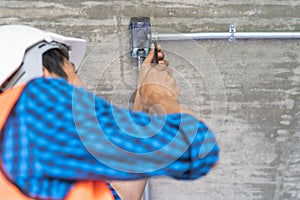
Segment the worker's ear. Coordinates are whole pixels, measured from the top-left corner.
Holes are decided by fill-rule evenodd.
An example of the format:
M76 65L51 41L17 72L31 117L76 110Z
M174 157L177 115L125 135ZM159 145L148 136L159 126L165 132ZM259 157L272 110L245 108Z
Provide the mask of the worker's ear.
M43 69L43 77L48 77L50 73L44 66Z
M57 77L57 75L54 75L56 74L49 72L44 66L43 68L43 77Z

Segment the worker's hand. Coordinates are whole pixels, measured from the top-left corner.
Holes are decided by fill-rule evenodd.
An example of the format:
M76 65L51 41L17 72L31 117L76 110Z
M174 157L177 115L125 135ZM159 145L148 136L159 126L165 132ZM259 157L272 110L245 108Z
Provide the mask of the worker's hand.
M158 52L159 64L154 64L153 62L155 57L154 54L154 50L152 47L147 57L141 66L138 81L138 89L135 103L134 110L140 110L148 112L161 113L167 113L180 112L180 106L178 102L179 88L176 83L175 79L172 76L172 69L168 67L168 61L164 60L164 55L159 46Z
M154 63L155 59L155 55L154 44L152 44L150 48L150 50L147 56L142 64L142 66L143 66ZM164 59L164 54L161 49L161 46L159 45L157 45L158 59L158 64L165 65L169 66L169 62L168 61Z
M72 63L67 60L65 60L64 63L63 68L65 72L66 73L68 78L68 82L78 87L85 87L85 85L76 73L75 71L75 67L73 63Z

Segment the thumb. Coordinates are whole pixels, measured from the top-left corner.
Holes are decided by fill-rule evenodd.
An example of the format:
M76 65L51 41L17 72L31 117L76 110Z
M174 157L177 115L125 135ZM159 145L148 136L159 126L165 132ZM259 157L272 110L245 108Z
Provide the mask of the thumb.
M147 56L143 62L142 65L149 64L151 64L153 62L154 58L155 51L154 50L154 44L151 44L150 49L150 50Z

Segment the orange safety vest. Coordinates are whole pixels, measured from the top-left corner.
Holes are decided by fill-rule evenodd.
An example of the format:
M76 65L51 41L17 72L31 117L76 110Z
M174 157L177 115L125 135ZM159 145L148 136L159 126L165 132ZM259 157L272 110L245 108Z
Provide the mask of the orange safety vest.
M107 185L104 181L80 181L75 183L74 187L70 190L65 199L68 200L80 200L84 199L89 200L113 200L114 198L111 191ZM0 131L5 124L11 110L19 98L23 90L25 85L21 85L10 89L0 95ZM9 200L34 200L31 198L26 196L12 183L8 179L0 169L0 199ZM0 161L1 166L3 161Z

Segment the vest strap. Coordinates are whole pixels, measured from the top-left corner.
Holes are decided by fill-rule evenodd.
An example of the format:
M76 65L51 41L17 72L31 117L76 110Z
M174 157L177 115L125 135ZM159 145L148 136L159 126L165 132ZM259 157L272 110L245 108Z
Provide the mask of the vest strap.
M0 116L0 129L1 131L3 127L11 111L11 110L16 103L20 96L25 86L25 84L23 84L16 87L11 88L5 92L0 94L0 111L1 109Z

